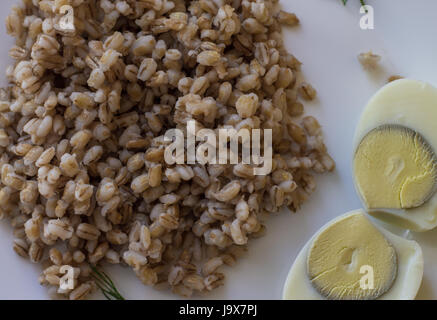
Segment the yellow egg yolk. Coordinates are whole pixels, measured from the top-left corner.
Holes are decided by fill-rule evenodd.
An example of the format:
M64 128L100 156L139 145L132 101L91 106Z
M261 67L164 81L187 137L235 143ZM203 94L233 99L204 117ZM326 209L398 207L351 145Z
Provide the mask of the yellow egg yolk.
M397 273L397 259L395 250L379 230L361 213L356 213L344 217L320 232L313 242L309 250L307 261L307 274L314 288L322 295L328 299L355 300L363 300L376 299L387 291L392 285ZM369 275L372 279L363 279Z
M408 209L418 207L428 200L435 190L437 173L437 160L435 154L420 134L410 129L395 125L386 125L373 130L365 136L359 145L354 158L354 172L358 189L368 209L379 209L383 208L398 209Z

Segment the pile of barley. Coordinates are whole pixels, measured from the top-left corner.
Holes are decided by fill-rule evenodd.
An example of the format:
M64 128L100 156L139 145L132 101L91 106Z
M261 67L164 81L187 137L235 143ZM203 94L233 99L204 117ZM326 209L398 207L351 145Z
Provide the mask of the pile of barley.
M218 269L223 265L233 265L250 238L261 234L264 228L260 221L260 214L275 212L285 206L295 211L315 188L313 173L333 170L334 163L327 153L317 120L312 117L302 117L303 106L299 99L312 100L316 93L311 85L297 81L300 62L285 50L280 24L295 25L300 22L295 15L277 10L277 0L23 0L23 6L13 8L7 20L7 32L17 40L9 54L16 62L6 70L10 86L0 92L0 216L10 219L16 238L13 248L18 254L44 266L40 282L51 287L57 294L74 299L83 298L95 288L90 273L90 264L125 264L131 267L145 285L168 284L174 292L185 296L212 290L223 283L224 276ZM255 176L250 165L167 165L164 160L164 132L170 128L184 128L187 121L194 120L202 128L273 129L273 170L268 176ZM75 267L75 289L60 289L61 269L64 265ZM64 16L60 11L65 4L74 8L74 30L63 29L59 22Z

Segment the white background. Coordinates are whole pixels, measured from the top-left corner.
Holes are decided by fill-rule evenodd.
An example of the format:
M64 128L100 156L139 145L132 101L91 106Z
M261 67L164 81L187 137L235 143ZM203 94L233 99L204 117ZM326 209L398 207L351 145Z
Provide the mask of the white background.
M304 77L318 89L318 101L307 105L306 112L316 115L322 124L329 150L337 163L336 173L318 177L318 190L297 214L283 213L273 217L267 223L267 236L253 241L249 247L249 253L235 267L226 269L226 284L206 298L239 299L280 299L283 283L290 267L300 249L317 229L339 214L361 207L353 186L351 172L352 136L362 108L374 92L384 84L388 76L396 74L430 82L437 86L437 21L435 17L437 10L437 0L367 0L375 8L375 30L362 31L359 27L360 16L358 0L349 0L348 6L344 8L340 0L280 0L284 8L297 14L301 20L301 27L285 31L285 41L290 51L303 61ZM12 232L6 222L0 222L0 299L47 299L46 289L39 285L37 279L41 268L17 256L12 249ZM425 275L418 299L437 299L437 293L437 229L426 233L412 235L423 247L425 260ZM143 286L130 269L110 268L109 272L126 298L135 299L173 299L173 295L165 291L159 291ZM356 59L357 53L371 50L383 56L381 71L370 75L363 71ZM0 70L4 70L9 61L7 53L12 42L1 22L0 27ZM17 0L0 0L0 21L4 21L9 9Z

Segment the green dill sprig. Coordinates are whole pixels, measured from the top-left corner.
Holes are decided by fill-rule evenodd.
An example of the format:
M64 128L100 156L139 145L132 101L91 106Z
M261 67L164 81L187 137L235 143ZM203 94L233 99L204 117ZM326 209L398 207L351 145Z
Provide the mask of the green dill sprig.
M365 6L366 5L364 1L365 0L360 0L361 6ZM348 1L349 0L342 0L343 4L346 5Z
M362 7L365 7L366 5L364 1L365 0L359 0ZM342 0L342 2L345 6L347 4L348 0ZM365 13L368 13L368 11L366 7L365 9Z
M95 266L91 265L90 266L92 270L92 276L97 286L101 291L104 296L109 300L125 300L125 299L120 293L113 282L110 278L105 272L101 271L98 270Z

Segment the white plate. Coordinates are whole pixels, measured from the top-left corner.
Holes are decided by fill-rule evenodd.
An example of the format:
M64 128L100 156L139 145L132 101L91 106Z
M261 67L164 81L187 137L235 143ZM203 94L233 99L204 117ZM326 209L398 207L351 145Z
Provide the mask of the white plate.
M271 218L267 225L267 236L251 242L248 255L234 267L226 269L226 284L206 297L216 299L280 299L282 287L290 267L300 249L319 227L338 215L361 207L352 183L351 170L352 136L361 110L371 95L384 84L387 77L393 74L424 80L437 85L437 75L436 71L437 43L435 39L437 24L435 17L437 10L437 1L431 0L366 0L375 8L375 29L364 31L359 28L360 17L358 0L349 0L347 7L343 7L341 0L280 0L286 10L297 13L302 23L301 27L285 31L286 46L304 63L303 69L305 78L317 88L319 99L314 103L305 105L307 112L316 115L322 124L328 148L337 163L336 173L318 177L318 190L297 214L284 213ZM37 280L40 268L17 256L12 249L12 231L3 221L0 225L0 299L47 299L46 289L40 286ZM423 247L425 262L425 276L418 298L437 299L437 275L432 268L437 262L437 229L426 233L412 235ZM127 299L170 299L175 298L171 293L159 291L143 286L129 269L113 268L108 270ZM356 58L357 54L371 49L382 56L383 71L375 75L369 75L363 71ZM10 62L7 53L12 41L5 31L4 23L0 23L0 71ZM0 0L0 21L4 21L12 4L19 0Z

